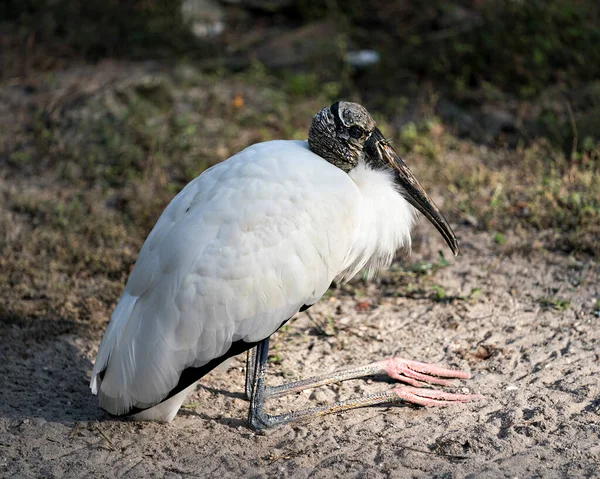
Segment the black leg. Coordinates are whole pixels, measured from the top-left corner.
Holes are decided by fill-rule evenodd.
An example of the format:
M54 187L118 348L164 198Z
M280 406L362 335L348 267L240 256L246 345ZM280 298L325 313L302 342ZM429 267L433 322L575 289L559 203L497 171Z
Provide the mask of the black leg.
M247 400L251 400L252 394L254 387L254 372L256 368L257 354L257 347L254 347L247 351L246 366L245 392Z
M256 361L253 369L252 382L252 388L249 412L249 420L250 426L254 429L263 429L271 426L270 417L264 411L265 389L265 382L266 364L268 356L269 338L266 338L256 346Z

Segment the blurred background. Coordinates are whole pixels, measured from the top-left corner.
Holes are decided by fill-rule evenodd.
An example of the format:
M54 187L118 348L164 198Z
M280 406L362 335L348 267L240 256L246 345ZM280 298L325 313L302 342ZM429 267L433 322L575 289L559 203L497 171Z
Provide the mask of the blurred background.
M203 170L255 142L283 138L305 139L311 118L319 109L340 98L363 103L458 229L489 234L505 254L557 251L570 255L597 255L600 251L600 5L595 0L502 1L466 0L421 2L369 0L4 0L0 6L0 279L13 287L1 292L5 316L30 317L55 312L57 320L96 315L104 322L152 225L173 195Z

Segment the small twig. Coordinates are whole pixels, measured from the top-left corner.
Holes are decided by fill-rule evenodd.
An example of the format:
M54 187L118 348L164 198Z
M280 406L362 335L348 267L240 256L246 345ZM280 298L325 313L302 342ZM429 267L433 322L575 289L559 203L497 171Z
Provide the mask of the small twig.
M198 402L194 402L185 404L180 407L183 409L194 409L197 407L202 405L203 403L199 401Z
M287 449L289 450L283 452L281 455L277 455L271 454L269 457L269 464L272 464L280 460L287 460L305 453L304 449L295 450L291 450Z
M434 452L420 449L407 446L401 445L402 448L415 452L431 455L439 456L453 459L464 460L470 459L470 457L469 456L459 455L447 454L439 452Z
M100 426L96 426L97 431L98 431L108 444L110 450L115 451L116 451L116 449L113 444L111 440L109 438L99 427Z
M329 333L322 327L320 323L315 320L312 316L309 311L305 311L305 313L313 324L317 330L321 335L328 336L333 336L333 334Z
M138 462L123 473L120 477L123 478L128 476L131 471L141 464L144 460L143 458L138 461Z
M89 446L86 445L76 449L74 449L63 454L52 458L48 458L48 460L56 460L61 459L77 452L87 449L89 449Z
M472 320L479 320L492 318L494 315L494 313L490 313L490 314L482 316L474 317L467 317L467 319Z
M495 313L495 309L493 305L492 305L490 313L485 315L472 317L470 316L465 315L465 317L469 320L477 320L488 319L494 317Z

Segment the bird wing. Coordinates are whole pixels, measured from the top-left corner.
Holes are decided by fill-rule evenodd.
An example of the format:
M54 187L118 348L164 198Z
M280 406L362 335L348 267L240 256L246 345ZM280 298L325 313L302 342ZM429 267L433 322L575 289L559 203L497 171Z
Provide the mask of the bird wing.
M100 346L91 381L92 392L100 394L102 407L114 414L123 414L135 408L148 408L162 401L176 385L184 368L201 366L225 354L234 341L257 342L269 336L304 305L316 303L343 267L355 232L358 189L349 176L308 150L306 142L274 141L252 146L224 162L209 169L185 187L168 205L145 242Z

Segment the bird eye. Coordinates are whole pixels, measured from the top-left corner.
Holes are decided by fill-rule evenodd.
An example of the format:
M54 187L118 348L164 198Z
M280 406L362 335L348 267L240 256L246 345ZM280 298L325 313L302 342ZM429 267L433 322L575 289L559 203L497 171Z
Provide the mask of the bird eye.
M349 132L350 136L355 139L358 139L362 137L363 135L363 131L359 126L353 125L355 126L350 127Z

